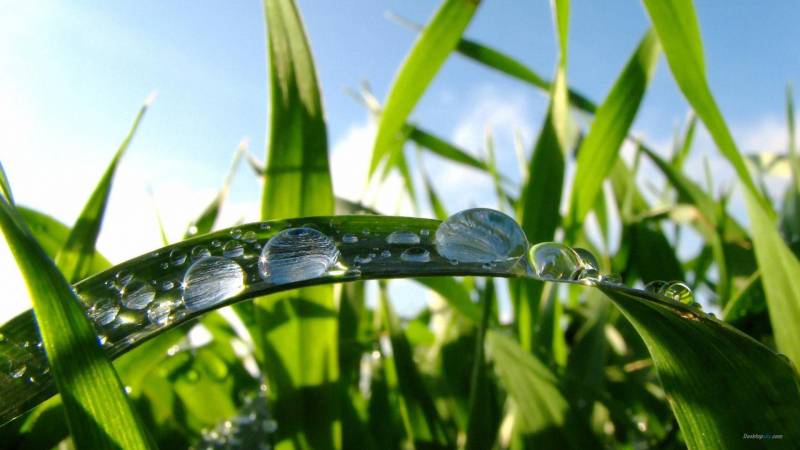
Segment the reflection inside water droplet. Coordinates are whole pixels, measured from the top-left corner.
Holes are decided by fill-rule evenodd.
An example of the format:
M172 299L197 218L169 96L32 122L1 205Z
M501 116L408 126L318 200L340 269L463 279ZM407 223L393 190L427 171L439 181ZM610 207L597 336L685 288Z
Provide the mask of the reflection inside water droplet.
M201 310L212 306L241 292L244 287L244 271L236 262L225 258L212 256L204 258L194 263L185 274L183 281L183 298L186 308L191 311Z
M98 324L102 326L109 324L115 320L120 309L120 306L116 300L108 298L102 298L92 305L88 311L89 317Z
M387 236L386 241L389 244L414 245L420 243L420 239L418 235L410 231L402 230L397 231L393 232Z
M155 297L155 290L150 284L138 279L134 279L121 290L121 303L127 308L134 310L140 310L145 308Z
M579 257L571 248L562 244L554 242L545 242L534 245L529 252L529 261L534 270L536 276L544 280L573 281L578 274L581 267Z
M223 255L227 258L234 258L241 257L244 253L244 249L241 243L235 240L232 240L225 243L223 247Z
M513 263L517 261L524 255L528 245L526 237L517 223L510 217L500 212L484 208L474 208L454 214L441 224L436 231L435 238L436 248L440 255L447 259L465 263Z
M285 229L271 239L264 247L258 262L259 272L264 280L276 284L291 283L315 278L323 275L335 265L339 257L339 252L334 242L326 235L315 229L305 227Z

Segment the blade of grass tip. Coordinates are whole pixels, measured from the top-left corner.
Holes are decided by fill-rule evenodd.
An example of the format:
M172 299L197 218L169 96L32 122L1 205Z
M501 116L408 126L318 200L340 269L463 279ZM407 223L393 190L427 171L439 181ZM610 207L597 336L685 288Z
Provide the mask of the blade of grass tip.
M774 225L775 213L755 186L742 157L712 94L706 78L701 36L697 18L692 0L675 0L671 2L644 0L645 6L659 36L672 73L683 94L704 123L720 151L733 165L744 188L744 198L753 231L752 235L756 256L761 272L771 321L778 349L788 355L796 364L800 364L800 328L795 325L800 322L800 272L800 263L778 233Z
M445 220L449 215L444 205L441 201L431 181L425 165L422 161L422 153L419 151L418 156L419 166L422 177L423 184L425 188L430 206L435 218L441 220Z
M481 161L473 156L467 151L433 134L414 125L408 125L408 139L436 154L446 159L483 171L488 172L488 168L485 162Z
M206 234L212 230L219 216L222 205L226 199L232 183L243 155L249 154L249 138L243 138L235 150L232 162L221 189L212 201L204 210L199 217L188 226L183 239L187 239L196 235Z
M73 283L90 275L91 260L94 254L96 242L101 228L115 173L120 161L130 144L146 111L155 99L155 93L151 93L145 101L136 116L127 136L123 141L90 198L84 207L63 248L55 258L56 264L68 280Z
M659 53L658 41L654 32L650 29L642 39L606 98L598 110L591 127L579 149L566 229L566 242L574 242L586 216L595 204L597 196L601 193L603 180L607 177L617 159L620 148L632 124L654 72Z
M788 155L796 192L800 193L800 157L798 157L796 139L796 126L794 108L793 89L791 84L788 84L786 91L786 112L788 136Z
M157 203L156 203L153 191L151 187L147 187L147 192L152 206L159 232L162 243L165 246L169 245L169 241Z
M3 196L0 200L0 225L28 286L44 345L58 389L62 396L70 431L77 448L153 448L152 441L142 426L126 396L120 380L99 344L93 327L84 314L71 287L27 230L21 219ZM34 377L36 368L27 368Z
M506 212L505 203L506 205L508 199L502 186L502 184L496 164L495 150L494 145L494 139L492 133L491 128L487 127L485 135L488 171L492 179L497 199L498 210L502 212Z
M315 65L300 11L294 1L280 0L264 0L269 60L270 124L261 212L262 219L289 218L305 215L328 215L334 212L335 204L329 167L327 129ZM275 414L283 420L277 438L280 447L302 442L305 448L341 448L340 397L337 343L337 317L332 286L317 286L255 299L255 328L251 332L257 347L260 362L269 382L271 399L275 406Z
M671 163L678 170L682 170L685 162L688 157L691 150L698 119L694 112L690 110L686 130L681 141L681 144L677 151L673 156Z
M0 187L1 193L12 206L14 203L13 195L11 189L9 181L3 166L0 161Z
M374 174L379 165L388 158L395 158L397 153L401 152L403 143L401 131L409 115L449 55L456 46L462 34L470 22L481 0L445 0L418 38L392 83L378 127L369 171L370 175Z

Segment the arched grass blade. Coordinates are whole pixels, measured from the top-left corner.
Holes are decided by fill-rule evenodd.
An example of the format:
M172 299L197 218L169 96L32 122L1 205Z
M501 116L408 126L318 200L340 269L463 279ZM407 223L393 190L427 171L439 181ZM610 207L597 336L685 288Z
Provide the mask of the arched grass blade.
M404 62L391 86L381 117L375 140L369 174L374 174L380 164L389 161L385 167L393 167L392 160L402 149L403 142L402 133L405 122L424 92L456 45L478 7L480 0L444 0L439 9L419 37Z
M98 343L95 331L81 309L72 288L26 229L21 219L3 197L0 201L0 225L24 276L32 299L44 348L34 347L42 359L46 353L55 382L62 397L70 430L76 446L82 448L152 448L151 441L128 401L119 378ZM15 368L13 375L33 378L36 368L23 365ZM19 400L16 396L3 396L3 403ZM30 378L29 383L35 383L36 379ZM6 372L1 377L10 377Z
M752 443L742 437L746 434L774 433L782 435L781 439L770 443L780 447L784 445L793 446L800 437L794 418L800 414L800 396L796 371L788 360L730 326L711 317L700 311L672 301L643 292L622 287L605 285L600 287L621 310L644 340L652 357L668 399L689 448L718 449L751 448Z
M56 264L67 279L73 283L82 279L91 274L92 258L95 252L95 246L102 224L106 207L111 191L114 175L120 161L130 144L146 111L154 99L152 93L140 109L136 116L128 134L121 144L112 160L78 218L75 225L71 230L67 241L55 259Z

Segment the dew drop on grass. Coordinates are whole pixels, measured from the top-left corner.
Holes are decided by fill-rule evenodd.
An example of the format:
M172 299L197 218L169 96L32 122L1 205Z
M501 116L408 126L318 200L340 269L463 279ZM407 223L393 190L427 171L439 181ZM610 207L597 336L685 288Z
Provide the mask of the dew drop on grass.
M659 280L649 281L645 286L645 291L655 294L660 294L663 290L669 283L665 281Z
M114 321L119 313L120 307L116 300L108 298L102 298L92 305L88 312L90 318L99 325L104 326Z
M276 284L282 284L296 282L311 279L324 275L337 261L340 254L335 244L328 236L313 228L302 227L283 230L271 239L264 247L258 262L260 276L266 281Z
M380 256L383 258L390 258L392 255L391 251L387 249L381 251Z
M133 278L132 274L129 273L125 271L119 271L115 276L116 284L118 288L122 288L128 284L131 280Z
M150 284L138 279L133 279L121 290L121 303L127 308L134 310L139 310L143 309L155 299L155 290Z
M257 234L253 231L246 231L242 236L242 240L247 243L253 243L257 241Z
M166 300L154 303L148 308L146 313L147 317L150 322L159 326L163 326L168 324L172 318L171 314L175 305L171 300Z
M678 281L671 281L663 290L662 295L663 295L672 299L691 306L695 306L691 288L682 282Z
M241 266L232 260L221 257L210 256L196 261L187 271L182 282L183 292L183 298L186 308L191 311L201 310L212 306L240 292L244 287L245 274Z
M23 364L16 367L12 367L12 368L9 374L10 374L12 378L18 379L22 377L25 373L27 370L27 366Z
M191 256L193 260L204 258L210 256L210 252L207 247L201 246L196 246L191 249Z
M242 245L238 240L232 240L225 243L223 247L223 256L227 258L234 258L241 257L244 253L244 249Z
M401 253L400 259L407 262L413 262L422 263L430 261L430 253L426 249L419 247L412 247L407 249Z
M581 266L580 258L576 252L566 245L554 242L544 242L532 246L529 252L529 260L537 277L544 280L554 280L569 281L574 280L579 273Z
M420 243L420 239L418 235L410 231L402 230L397 231L393 232L387 236L386 241L389 244L393 244L414 245Z
M242 231L239 229L234 229L230 231L230 234L233 239L239 239L242 235Z
M440 255L447 259L465 263L506 263L515 262L523 256L528 246L527 239L518 224L510 217L500 212L491 209L481 208L475 208L456 213L440 224L435 234L435 245Z
M353 260L354 263L358 265L371 263L369 262L371 262L373 258L370 253L369 255L356 255Z
M574 247L573 250L578 255L580 266L580 270L578 276L579 280L596 280L600 277L599 264L596 258L592 252L586 249L578 247Z
M342 242L347 244L351 244L356 243L360 240L358 238L355 234L351 234L349 233L342 236Z
M186 253L179 249L175 249L170 252L170 263L175 266L180 266L184 264L187 258Z

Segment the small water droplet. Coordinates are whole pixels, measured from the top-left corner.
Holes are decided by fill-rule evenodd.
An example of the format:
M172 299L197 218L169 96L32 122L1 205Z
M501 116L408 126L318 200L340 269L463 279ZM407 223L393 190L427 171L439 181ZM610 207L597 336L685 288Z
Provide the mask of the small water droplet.
M128 272L124 271L119 271L115 276L116 284L119 289L125 286L130 282L133 277L133 275Z
M209 249L203 246L196 246L191 249L191 256L193 260L199 259L207 257L211 255Z
M167 325L171 320L171 314L175 305L171 300L166 300L154 303L148 307L146 314L149 321L154 324L161 326Z
M163 262L158 266L163 270L167 270L169 267L169 263L167 262Z
M268 223L264 222L265 223L261 223L259 227L260 229L265 231L270 229L271 227L272 226Z
M359 239L357 238L359 237L354 234L349 234L349 233L342 236L342 242L345 243L350 244L357 243Z
M692 289L682 282L678 281L671 281L663 290L661 294L672 299L688 305L694 306ZM698 303L696 307L700 307Z
M233 239L237 239L237 240L241 237L242 233L242 231L241 230L237 228L230 231L230 235Z
M544 280L558 280L565 281L574 280L580 268L579 256L569 246L554 242L545 242L534 245L529 252L529 260L534 270L537 277Z
M655 280L651 281L645 285L645 291L655 294L660 294L663 290L668 284L668 282L661 280Z
M456 213L440 224L435 234L435 242L438 253L445 258L466 263L493 263L508 264L516 262L524 255L528 245L524 232L512 218L500 212L484 208L475 208Z
M162 282L161 283L159 287L160 290L165 292L171 290L174 286L174 282L170 280L166 280Z
M425 237L429 236L430 232L431 231L427 229L424 229L420 230L420 236Z
M18 379L22 377L25 373L27 370L27 366L23 364L12 368L9 374L10 374L12 378Z
M401 253L400 259L407 262L418 262L422 263L430 261L430 253L426 249L419 247L412 247L407 249Z
M222 242L220 240L216 239L212 241L211 244L212 247L217 248L221 246L222 244Z
M399 230L393 232L387 236L386 241L389 245L390 244L415 245L420 243L420 239L418 235L413 232L404 230Z
M106 298L102 298L92 305L88 312L89 317L99 325L104 326L114 321L115 320L120 309L120 305L114 299Z
M390 258L392 255L391 251L387 249L384 249L380 254L381 257L384 258Z
M257 234L253 231L252 230L244 233L243 234L241 239L245 242L247 243L251 243L256 242L258 238Z
M586 249L578 247L574 247L573 250L578 255L581 268L579 276L580 279L599 279L600 273L599 264L594 254L590 251Z
M178 249L175 249L170 252L170 262L175 266L180 266L184 264L187 258L186 253Z
M239 241L235 240L230 241L226 242L223 248L223 255L227 258L234 258L241 257L244 253L244 249L242 245Z
M244 288L244 272L240 265L229 259L218 257L206 257L194 263L187 271L183 280L183 299L188 310L193 311L205 309L237 294Z
M329 237L315 229L302 227L300 228L290 228L282 231L275 236L265 245L258 262L259 272L264 280L277 284L283 284L306 280L322 276L338 261L339 252L334 243Z
M140 310L145 308L155 298L155 291L150 284L138 279L133 279L121 292L121 300L123 305L127 308L135 310Z
M622 284L622 279L620 275L615 273L611 273L613 274L601 275L600 277L600 281L607 284L614 284L618 285Z
M366 264L372 261L372 257L369 255L356 255L353 260L355 264L361 265L362 264Z

